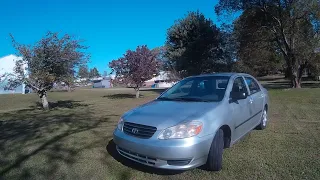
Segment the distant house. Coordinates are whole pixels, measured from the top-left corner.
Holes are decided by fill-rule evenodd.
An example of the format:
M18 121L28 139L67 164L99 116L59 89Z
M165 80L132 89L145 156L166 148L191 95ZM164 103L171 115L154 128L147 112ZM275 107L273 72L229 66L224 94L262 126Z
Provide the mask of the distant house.
M92 80L93 86L93 88L110 88L112 87L112 83L111 78L107 77L102 78L104 79L98 79Z
M156 76L149 80L145 81L144 85L142 86L146 87L159 88L167 88L173 86L176 82L171 81L169 75L170 72L162 71L161 71L158 76Z
M0 94L15 94L13 93L24 94L30 92L30 90L23 84L18 85L16 88L10 89L7 88L8 82L8 75L13 74L15 65L17 60L21 60L21 57L20 57L13 55L7 55L9 56L1 57L0 60Z
M155 83L150 87L157 88L168 88L173 86L176 82L172 82L167 80L156 80Z

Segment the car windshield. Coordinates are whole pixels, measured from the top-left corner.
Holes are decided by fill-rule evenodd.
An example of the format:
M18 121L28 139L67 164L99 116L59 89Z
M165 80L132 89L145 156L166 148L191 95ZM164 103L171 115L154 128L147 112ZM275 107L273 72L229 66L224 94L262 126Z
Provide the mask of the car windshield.
M217 102L222 100L225 94L226 88L230 77L224 76L206 76L202 77L195 77L187 78L181 81L168 90L157 99L162 100L184 101L188 101L213 102L211 101Z

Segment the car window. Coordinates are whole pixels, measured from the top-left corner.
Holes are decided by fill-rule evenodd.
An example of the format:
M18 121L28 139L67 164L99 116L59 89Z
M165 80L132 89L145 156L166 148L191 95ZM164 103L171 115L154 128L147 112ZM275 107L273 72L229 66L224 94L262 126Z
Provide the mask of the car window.
M245 83L242 77L239 77L235 79L233 84L232 91L235 92L241 92L248 93Z
M216 89L226 89L228 84L228 80L222 79L218 79L220 80L216 80Z
M230 77L224 76L206 76L202 77L194 77L185 79L181 81L167 91L163 94L157 99L172 100L179 100L202 101L221 101L223 98L225 94L226 88Z
M250 91L250 94L252 94L256 93L260 91L260 88L258 84L253 78L249 77L245 77L245 79Z

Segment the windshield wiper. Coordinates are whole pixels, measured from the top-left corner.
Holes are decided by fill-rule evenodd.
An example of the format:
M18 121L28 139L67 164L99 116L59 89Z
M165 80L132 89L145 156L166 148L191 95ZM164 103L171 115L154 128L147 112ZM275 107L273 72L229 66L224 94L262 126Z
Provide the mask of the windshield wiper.
M160 97L156 99L160 100L164 100L173 101L176 99L164 97Z
M158 100L162 100L173 101L182 101L197 102L212 102L212 100L203 99L199 98L187 97L183 97L171 98L163 97L159 97Z
M200 102L211 102L211 100L203 99L199 98L185 97L181 97L179 98L175 98L175 100L187 101Z

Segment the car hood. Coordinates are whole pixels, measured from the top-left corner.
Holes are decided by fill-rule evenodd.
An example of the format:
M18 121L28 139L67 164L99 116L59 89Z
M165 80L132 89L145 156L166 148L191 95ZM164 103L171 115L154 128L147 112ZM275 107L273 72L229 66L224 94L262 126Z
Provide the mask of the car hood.
M140 124L157 127L158 131L178 124L181 122L191 120L195 120L200 117L209 110L214 108L219 104L215 102L194 102L172 101L160 101L156 100L149 103L145 104L130 111L126 113L123 117L126 122L130 122Z

